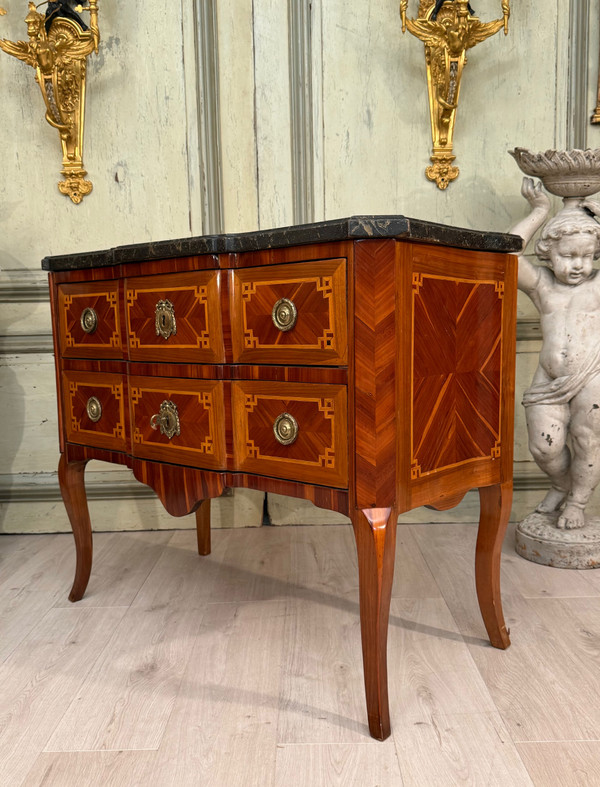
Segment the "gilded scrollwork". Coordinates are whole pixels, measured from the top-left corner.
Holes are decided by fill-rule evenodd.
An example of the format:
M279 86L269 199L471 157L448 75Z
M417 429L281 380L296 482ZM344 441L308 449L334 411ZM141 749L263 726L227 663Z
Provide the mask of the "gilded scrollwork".
M0 49L35 69L37 82L40 88L46 108L46 121L59 131L63 155L63 180L58 185L59 190L77 204L92 190L92 183L84 178L87 173L83 166L83 145L85 88L87 57L93 52L98 52L99 37L97 0L89 0L88 7L74 6L66 0L49 3L45 16L40 14L33 2L29 2L28 13L25 19L29 41L12 41L0 38ZM80 15L83 10L90 11L90 25L86 25Z
M453 154L453 135L463 69L467 62L467 50L482 42L502 29L507 35L510 12L510 0L502 0L503 18L486 23L481 22L475 15L470 3L465 0L420 0L417 19L407 18L408 0L401 0L400 11L403 32L407 30L424 43L426 60L432 137L433 142L432 165L426 168L426 178L435 182L440 189L446 189L450 183L458 177L459 169L453 165L455 158Z

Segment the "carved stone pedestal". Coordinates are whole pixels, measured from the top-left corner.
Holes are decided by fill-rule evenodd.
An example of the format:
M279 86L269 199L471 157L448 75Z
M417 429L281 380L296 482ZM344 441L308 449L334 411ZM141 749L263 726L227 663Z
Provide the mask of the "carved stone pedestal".
M517 527L515 548L518 554L533 562L558 568L581 569L600 568L600 518L590 519L584 528L569 530L558 529L555 524L559 514L545 514L534 512L526 517Z

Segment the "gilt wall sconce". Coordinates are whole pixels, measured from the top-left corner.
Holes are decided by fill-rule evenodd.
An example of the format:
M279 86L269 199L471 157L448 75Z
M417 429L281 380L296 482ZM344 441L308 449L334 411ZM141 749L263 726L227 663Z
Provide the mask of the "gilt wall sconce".
M8 54L21 60L35 69L35 78L41 90L46 107L46 121L59 131L63 155L63 180L58 183L59 190L77 204L92 190L92 183L84 178L87 173L83 166L83 146L87 57L93 52L98 52L99 36L97 0L89 0L89 6L76 5L70 0L59 0L55 2L42 2L37 6L30 1L25 19L29 38L28 42L0 39L0 48ZM84 11L90 11L89 27L80 15ZM48 5L44 16L36 9Z
M453 137L462 73L467 61L466 51L503 29L507 35L510 12L510 0L501 0L503 18L483 24L476 16L471 4L462 0L420 0L417 19L406 18L408 0L401 0L400 9L403 33L408 29L411 34L424 41L433 149L431 160L432 164L426 168L426 177L443 190L459 176L459 168L454 166Z

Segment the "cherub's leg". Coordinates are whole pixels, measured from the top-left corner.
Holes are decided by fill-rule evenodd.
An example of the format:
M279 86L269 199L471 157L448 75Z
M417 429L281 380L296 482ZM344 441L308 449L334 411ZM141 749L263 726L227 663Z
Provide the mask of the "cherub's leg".
M564 510L557 523L557 527L569 529L585 526L584 511L592 493L600 481L600 375L587 385L570 403L571 417L570 431L573 450L573 456L571 464L571 486Z
M551 513L558 510L563 502L570 488L570 476L571 454L566 443L570 413L568 405L553 405L539 404L526 407L526 416L530 450L537 464L550 478L552 487L535 509L542 513Z

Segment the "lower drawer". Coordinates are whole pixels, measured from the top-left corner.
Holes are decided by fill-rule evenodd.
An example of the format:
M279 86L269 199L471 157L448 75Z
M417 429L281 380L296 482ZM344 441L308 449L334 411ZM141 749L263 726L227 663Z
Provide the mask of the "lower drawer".
M211 380L190 380L153 377L131 377L129 381L132 440L132 454L137 457L210 469L224 470L226 461L223 382Z
M329 486L348 487L347 391L345 386L247 381L232 382L234 460L235 470Z
M126 451L128 446L127 410L125 378L121 375L92 372L66 371L63 375L63 406L65 438L70 442L118 451Z

